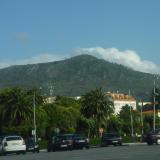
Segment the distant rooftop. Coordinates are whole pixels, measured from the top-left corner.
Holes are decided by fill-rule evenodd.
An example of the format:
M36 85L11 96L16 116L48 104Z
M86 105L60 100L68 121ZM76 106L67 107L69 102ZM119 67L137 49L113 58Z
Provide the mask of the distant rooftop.
M110 97L114 100L125 101L136 101L134 97L132 96L126 95L128 94L119 93L115 93L107 92L107 95L112 96Z

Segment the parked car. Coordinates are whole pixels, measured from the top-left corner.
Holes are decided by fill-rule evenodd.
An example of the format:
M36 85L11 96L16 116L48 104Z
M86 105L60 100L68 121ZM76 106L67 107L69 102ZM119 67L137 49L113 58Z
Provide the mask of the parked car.
M49 152L53 151L53 145L55 141L55 136L51 137L49 140L48 138L47 151Z
M143 136L143 140L145 143L146 141L148 145L151 145L155 143L156 144L160 144L160 129L156 129L154 132L154 130L149 132L150 133L148 133L144 135Z
M49 140L47 150L48 152L52 151L61 150L72 150L73 148L73 142L72 137L73 139L73 134L61 134L63 135L54 136L50 139L52 140Z
M84 136L80 134L74 134L73 137L73 149L79 149L77 148L83 149L84 147L88 149L90 148L89 141L89 139Z
M116 133L108 133L104 135L103 134L101 141L101 145L102 147L110 145L114 145L114 146L118 145L121 146L122 144L122 139L120 135Z
M37 142L35 142L34 138L28 138L26 141L26 149L28 152L32 152L35 153L35 152L39 153L39 144L38 146Z
M2 155L2 137L0 137L0 155Z
M4 136L1 140L1 153L2 155L6 155L8 153L17 153L17 154L21 153L25 154L26 152L26 145L24 139L20 136L16 135L13 135L9 136Z

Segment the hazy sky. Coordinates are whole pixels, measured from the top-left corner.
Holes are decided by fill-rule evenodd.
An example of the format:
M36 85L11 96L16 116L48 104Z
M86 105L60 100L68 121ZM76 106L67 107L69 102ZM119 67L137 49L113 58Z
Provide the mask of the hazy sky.
M45 62L59 60L79 54L90 54L108 60L108 61L126 65L137 70L154 73L156 72L160 73L160 0L0 0L0 68L15 64L23 64Z

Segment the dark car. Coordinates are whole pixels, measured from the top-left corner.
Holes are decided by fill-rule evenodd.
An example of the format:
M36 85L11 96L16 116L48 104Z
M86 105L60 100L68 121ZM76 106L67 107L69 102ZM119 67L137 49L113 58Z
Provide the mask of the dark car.
M35 142L34 138L30 138L26 140L26 150L29 152L35 152L39 153L39 145Z
M151 131L148 133L144 135L143 136L143 140L145 143L146 141L148 145L151 145L155 143L156 144L160 144L160 129L156 129L155 131Z
M77 148L83 149L84 147L88 149L90 148L89 143L89 139L84 136L80 134L74 134L73 137L73 149L79 149Z
M120 135L116 133L106 133L108 134L104 134L102 137L101 141L101 145L102 147L110 145L115 145L113 146L120 145L121 147L122 143L122 139Z
M52 139L48 142L48 146L47 150L48 152L52 151L61 150L72 150L73 148L73 139L72 141L73 137L73 134L61 134L63 135L53 136Z

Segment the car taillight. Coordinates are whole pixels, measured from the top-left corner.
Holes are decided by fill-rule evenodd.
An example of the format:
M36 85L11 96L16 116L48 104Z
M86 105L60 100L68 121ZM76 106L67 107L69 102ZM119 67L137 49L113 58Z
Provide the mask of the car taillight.
M86 142L89 143L89 138L86 138Z
M7 142L4 142L4 146L7 146L8 145Z
M25 141L23 139L22 144L23 145L25 145Z

